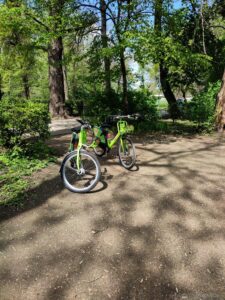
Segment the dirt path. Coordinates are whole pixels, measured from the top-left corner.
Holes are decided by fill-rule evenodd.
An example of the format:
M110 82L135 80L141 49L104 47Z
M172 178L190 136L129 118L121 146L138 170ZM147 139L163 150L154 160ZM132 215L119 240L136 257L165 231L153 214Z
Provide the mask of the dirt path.
M137 141L136 146L138 157L137 168L129 172L119 167L117 159L102 159L103 180L92 193L81 195L71 193L63 188L58 172L59 165L53 165L35 175L36 185L29 193L29 204L23 210L1 213L0 260L0 299L30 300L35 299L199 299L225 299L225 140L214 137L184 138L162 137L156 140L148 139ZM66 153L68 137L54 137L52 142L61 154Z

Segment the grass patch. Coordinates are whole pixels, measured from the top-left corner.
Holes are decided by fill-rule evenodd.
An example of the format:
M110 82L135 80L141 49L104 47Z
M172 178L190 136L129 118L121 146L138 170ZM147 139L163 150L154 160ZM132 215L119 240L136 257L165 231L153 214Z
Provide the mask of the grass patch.
M25 192L29 189L30 185L29 178L34 172L39 170L47 166L51 162L55 161L55 158L51 149L42 143L37 143L24 149L16 148L10 151L5 151L3 148L0 155L0 206L7 206L11 205L18 206L23 206L25 199Z
M163 110L168 110L168 101L167 103L166 99L161 98L163 99L158 99L157 102L157 107L158 111Z
M200 126L194 122L186 120L177 120L174 122L170 119L166 119L168 120L160 120L156 122L146 121L141 122L135 126L135 131L139 134L145 132L158 132L166 134L190 135L197 134L201 133L202 134L209 133L210 131L207 126L208 125L204 126L204 123Z

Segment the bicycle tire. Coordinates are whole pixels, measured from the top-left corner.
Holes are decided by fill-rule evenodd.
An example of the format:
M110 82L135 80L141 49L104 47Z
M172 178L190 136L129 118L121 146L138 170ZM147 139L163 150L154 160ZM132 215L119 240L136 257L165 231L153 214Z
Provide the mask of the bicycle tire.
M105 148L101 147L99 145L95 147L94 146L94 150L95 154L99 157L102 157L106 152L106 146Z
M123 137L122 139L125 146L125 149L122 149L122 145L121 142L119 143L118 152L120 164L125 168L128 169L130 169L135 165L136 159L135 147L132 141L127 137Z
M79 169L80 174L78 174L78 170L76 168L76 160L78 152L77 150L73 151L66 156L63 161L61 167L60 171L62 180L65 187L72 192L79 193L85 193L90 191L96 186L100 179L101 175L101 170L100 165L96 157L92 154L82 149L79 152L80 156L81 166L80 171ZM89 173L87 168L88 164L89 159ZM79 187L82 183L85 185L83 187ZM90 176L85 179L85 175L89 175ZM90 167L92 162L93 169Z

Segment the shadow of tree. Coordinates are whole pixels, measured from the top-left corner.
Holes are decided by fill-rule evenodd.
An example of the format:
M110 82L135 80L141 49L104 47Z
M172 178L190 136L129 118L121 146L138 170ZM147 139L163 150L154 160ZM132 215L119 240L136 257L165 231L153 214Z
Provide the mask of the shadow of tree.
M225 144L204 138L199 140L186 140L161 144L137 144L138 160L138 172L130 172L121 168L114 158L102 159L103 180L107 181L108 186L93 193L80 195L71 193L63 188L58 174L41 182L39 186L30 191L30 204L21 211L12 212L3 218L1 224L1 287L0 298L5 299L14 297L18 299L187 299L225 299L225 189L224 185L225 175Z

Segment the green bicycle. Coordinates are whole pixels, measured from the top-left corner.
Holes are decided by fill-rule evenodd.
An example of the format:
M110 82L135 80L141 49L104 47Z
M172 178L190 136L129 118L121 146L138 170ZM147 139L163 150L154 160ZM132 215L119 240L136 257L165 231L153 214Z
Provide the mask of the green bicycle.
M134 165L136 161L136 156L134 144L133 144L131 139L127 135L134 130L133 126L128 124L124 119L135 119L135 116L127 115L129 116L112 116L113 121L117 120L117 133L113 138L113 132L110 130L111 124L103 124L99 127L94 127L93 129L95 138L95 142L92 145L93 149L97 156L103 156L106 152L110 152L110 151L119 140L118 147L118 152L119 160L122 166L127 169L131 169Z
M70 144L69 153L65 157L61 165L60 171L62 180L66 188L73 192L79 193L83 193L88 192L94 188L97 184L100 179L101 175L101 171L100 166L98 160L95 155L86 150L91 146L87 144L87 133L92 127L87 123L80 121L82 125L72 129L72 136Z
M131 116L116 116L117 122L117 135L112 139L107 139L108 130L106 128L108 126L93 127L87 122L80 120L81 126L72 129L73 133L71 139L69 152L64 159L61 165L60 171L63 182L66 188L73 192L82 193L88 192L94 188L100 180L101 174L100 164L96 156L88 150L93 148L96 155L101 156L107 151L110 151L119 139L118 154L121 165L127 169L132 168L136 160L135 148L132 142L126 135L134 128L128 125L127 121L121 120L125 118L131 118ZM99 134L95 134L97 129ZM87 136L91 137L89 140Z

